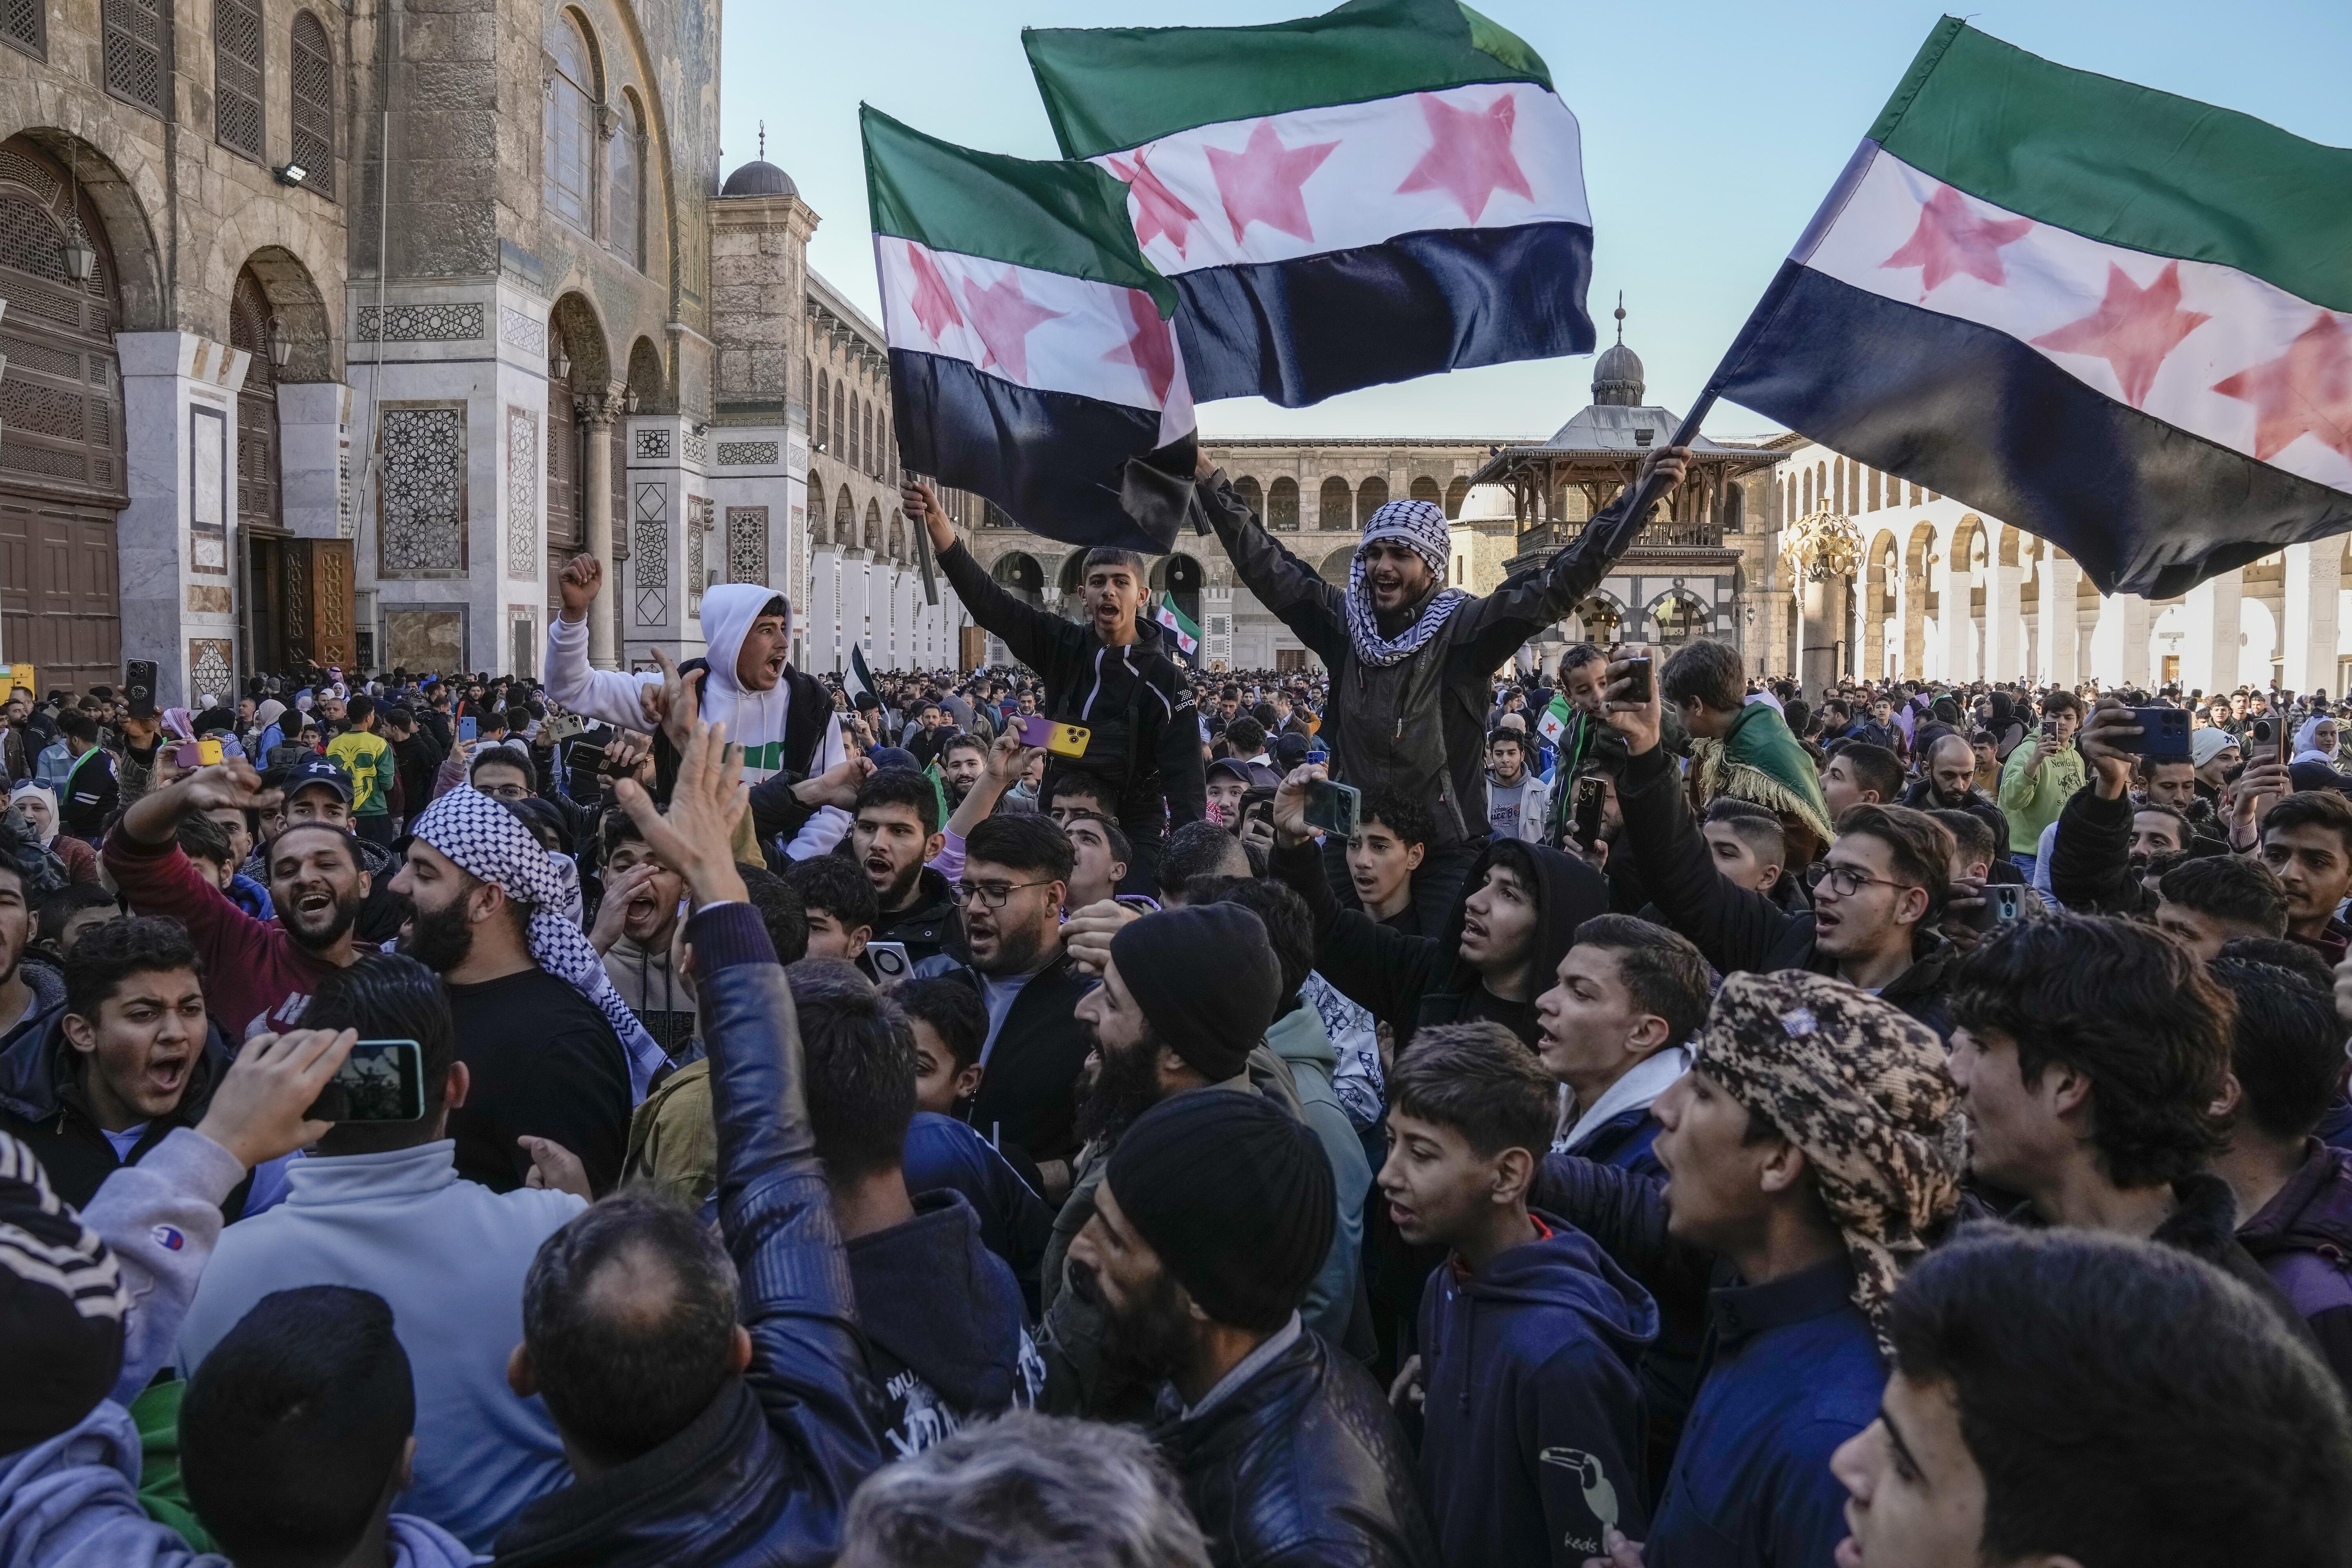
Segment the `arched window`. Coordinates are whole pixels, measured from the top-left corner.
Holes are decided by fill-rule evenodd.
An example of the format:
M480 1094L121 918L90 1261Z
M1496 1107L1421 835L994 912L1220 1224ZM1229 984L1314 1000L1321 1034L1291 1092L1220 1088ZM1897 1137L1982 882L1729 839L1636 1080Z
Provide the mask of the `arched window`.
M1439 506L1443 510L1442 491L1434 477L1422 476L1412 479L1409 488L1410 498Z
M1469 487L1467 479L1456 477L1446 489L1444 509L1449 520L1459 518Z
M334 61L325 27L310 11L297 12L291 27L290 70L291 104L289 161L304 169L303 187L332 199L335 194Z
M215 136L221 146L256 162L262 162L265 154L263 100L264 26L258 0L215 0L214 16Z
M1252 512L1263 517L1265 513L1263 493L1259 483L1254 477L1244 476L1234 482L1234 489L1237 497Z
M848 397L845 382L836 380L834 391L832 416L832 448L845 462L849 460L847 428L847 408Z
M1357 512L1357 523L1360 528L1369 524L1374 511L1389 500L1389 491L1384 479L1375 476L1367 479L1358 488L1356 500Z
M849 461L852 468L860 472L867 472L868 467L866 458L866 437L870 432L866 407L862 397L853 394L850 398L848 426Z
M1320 489L1318 513L1318 527L1327 531L1347 530L1350 524L1351 492L1345 479L1335 476L1326 479Z
M803 357L803 404L805 411L814 405L815 383L814 359Z
M1297 531L1300 526L1300 496L1297 482L1288 478L1279 478L1273 481L1267 489L1266 503L1267 528L1278 531Z
M1705 606L1694 598L1677 593L1660 604L1655 610L1660 643L1665 646L1680 646L1704 635L1712 618Z
M621 97L618 129L611 140L609 198L610 204L610 237L614 251L632 267L643 269L644 258L642 196L646 132L633 95L625 89Z
M863 444L866 458L866 472L870 476L878 476L880 467L877 437L876 410L869 403L864 410Z
M812 436L817 447L837 459L840 456L837 445L832 440L829 431L829 419L831 384L829 373L820 370L816 374L815 395L812 404Z
M845 484L838 489L835 511L835 542L845 546L854 542L853 534L855 524L854 502L848 487Z
M583 232L592 229L593 121L597 85L593 50L581 23L571 12L561 13L548 43L554 68L545 104L545 201L549 210Z

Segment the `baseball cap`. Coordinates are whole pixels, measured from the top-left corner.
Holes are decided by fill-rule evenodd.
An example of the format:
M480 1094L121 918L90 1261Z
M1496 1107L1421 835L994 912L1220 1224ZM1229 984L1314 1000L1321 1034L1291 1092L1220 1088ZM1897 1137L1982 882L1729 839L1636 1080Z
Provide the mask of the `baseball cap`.
M295 764L289 771L283 787L285 797L290 801L298 792L311 785L323 784L333 788L347 805L354 799L352 785L344 769L330 758L314 756Z

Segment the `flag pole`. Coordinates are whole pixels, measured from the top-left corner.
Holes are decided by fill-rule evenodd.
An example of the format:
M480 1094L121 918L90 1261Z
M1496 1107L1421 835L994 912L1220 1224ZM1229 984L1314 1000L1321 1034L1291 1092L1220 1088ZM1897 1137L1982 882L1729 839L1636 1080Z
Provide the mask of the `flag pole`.
M1660 481L1654 462L1641 474L1628 505L1599 542L1604 560L1614 561L1631 546L1641 529L1648 510L1656 499ZM1668 447L1686 447L1698 437L1700 426L1717 399L1716 384L1710 381L1667 444Z
M923 584L927 605L936 606L940 603L927 523L922 519L912 519L917 557Z

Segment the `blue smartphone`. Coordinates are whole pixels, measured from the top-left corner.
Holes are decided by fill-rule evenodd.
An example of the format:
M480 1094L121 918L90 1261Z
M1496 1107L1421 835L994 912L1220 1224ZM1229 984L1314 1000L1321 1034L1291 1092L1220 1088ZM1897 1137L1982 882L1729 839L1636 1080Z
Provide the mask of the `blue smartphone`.
M457 724L457 738L461 742L472 742L478 739L478 720L472 715L459 718Z

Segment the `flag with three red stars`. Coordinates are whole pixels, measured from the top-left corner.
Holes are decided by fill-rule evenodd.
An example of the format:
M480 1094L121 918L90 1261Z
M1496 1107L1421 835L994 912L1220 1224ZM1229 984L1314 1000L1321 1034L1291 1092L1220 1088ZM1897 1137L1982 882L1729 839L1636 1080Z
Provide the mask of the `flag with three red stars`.
M988 497L1030 531L1067 542L1167 552L1190 500L1195 460L1192 399L1170 321L1175 291L1146 261L1125 218L1121 186L1085 162L1035 162L976 152L928 137L870 108L860 109L871 215L902 467Z
M1120 180L1142 253L1181 295L1177 331L1197 398L1262 395L1282 405L1307 405L1340 392L1473 365L1591 352L1596 340L1585 303L1592 246L1577 120L1552 89L1546 65L1524 41L1454 0L1352 0L1324 16L1255 27L1034 30L1024 40L1062 152L1096 163Z
M2101 591L2165 597L2284 546L2352 530L2352 152L2317 145L2247 116L2039 59L1947 17L1931 36L1716 374L1714 391L1863 462L1980 508L2069 552Z

